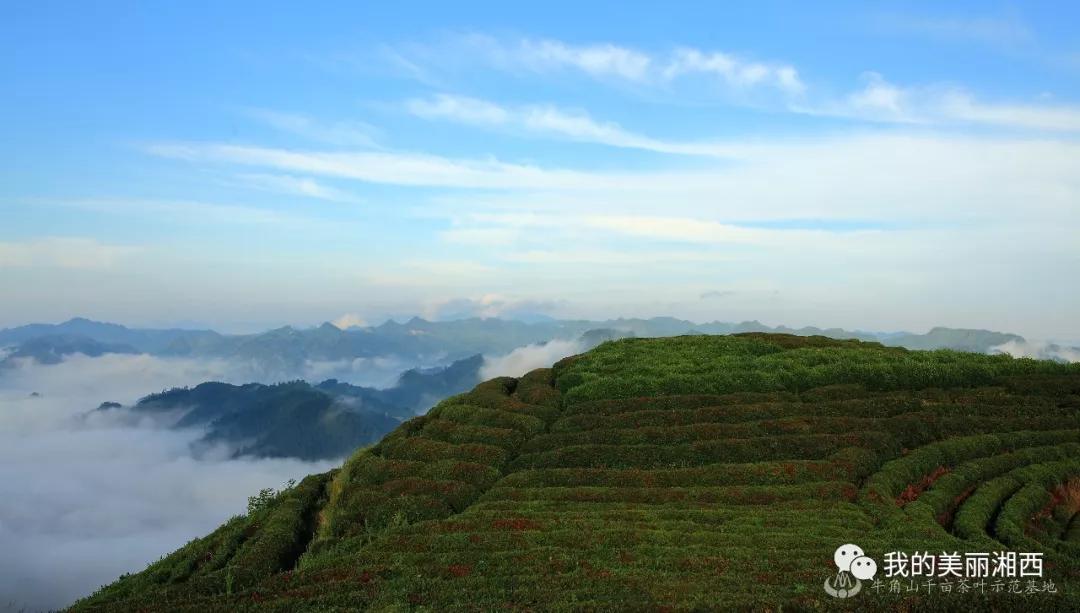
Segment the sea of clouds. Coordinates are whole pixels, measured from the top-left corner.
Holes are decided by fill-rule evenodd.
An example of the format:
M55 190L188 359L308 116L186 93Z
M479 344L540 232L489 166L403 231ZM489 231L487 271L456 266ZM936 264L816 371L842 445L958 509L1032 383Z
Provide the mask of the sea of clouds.
M486 380L494 377L503 376L519 377L534 369L548 367L564 357L581 353L587 350L586 344L580 340L569 340L557 339L545 343L535 344L519 347L505 355L493 357L486 357L480 371L480 380Z
M149 392L211 380L243 383L250 372L225 362L159 358L143 355L107 355L96 358L76 355L50 367L26 361L0 371L0 610L35 610L60 608L124 573L136 571L193 538L204 535L231 516L245 512L247 497L264 487L281 487L287 480L330 469L340 462L305 462L287 459L231 459L227 448L192 455L190 444L204 434L197 430L173 430L151 419L134 421L122 412L86 413L105 400L130 404Z
M1038 359L1045 359L1068 362L1080 362L1080 347L1068 346L1047 341L1024 340L1026 341L1012 341L991 348L989 353L1007 353L1015 357L1026 357Z

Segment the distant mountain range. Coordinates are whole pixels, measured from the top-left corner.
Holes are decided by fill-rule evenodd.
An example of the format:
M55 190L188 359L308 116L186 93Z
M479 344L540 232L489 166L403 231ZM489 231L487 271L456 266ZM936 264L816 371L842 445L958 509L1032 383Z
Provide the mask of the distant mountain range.
M0 366L13 367L26 358L44 364L58 364L66 355L149 354L164 357L209 358L260 365L264 382L234 385L214 381L149 395L128 408L107 400L96 410L119 412L135 417L156 416L175 428L198 427L206 431L198 446L227 445L235 455L320 459L340 457L357 447L372 444L407 419L423 412L444 398L467 391L481 381L487 357L506 355L527 345L540 346L554 340L570 341L568 351L583 352L605 341L630 336L649 337L750 332L775 332L872 341L915 349L952 349L986 354L998 347L1025 346L1026 340L1017 335L981 330L934 328L925 334L853 332L841 329L770 327L757 322L699 324L674 318L662 317L647 319L581 320L525 322L495 319L467 319L435 323L415 317L404 323L391 321L378 326L342 330L328 323L308 330L286 327L250 335L224 335L210 330L136 329L78 318L59 324L35 324L0 331L0 348L9 348ZM404 370L391 388L379 389L328 378L317 384L300 380L305 366L315 362L331 363L392 356L404 363L442 363L436 367Z
M771 332L873 341L915 349L952 349L984 353L1009 342L1024 343L1019 335L988 331L937 327L924 334L863 332L838 329L771 327L755 321L736 323L714 322L701 324L669 317L642 319L522 321L478 318L433 322L415 317L401 324L392 320L377 326L340 329L328 323L309 329L283 327L256 334L227 335L208 330L156 329L135 329L78 318L59 324L36 324L0 330L0 347L12 348L5 361L28 357L43 363L54 363L67 354L144 353L169 357L215 358L255 364L268 381L302 378L312 363L344 363L361 358L396 356L409 363L447 363L477 354L492 356L508 353L516 348L557 339L576 339L592 330L605 329L641 337L661 337L688 334L727 334L743 332Z
M43 336L29 338L12 348L1 365L5 362L9 364L20 358L30 358L42 364L57 364L66 356L78 353L91 357L98 357L107 353L122 354L136 354L141 352L128 344L105 342L91 337L69 334L52 334Z

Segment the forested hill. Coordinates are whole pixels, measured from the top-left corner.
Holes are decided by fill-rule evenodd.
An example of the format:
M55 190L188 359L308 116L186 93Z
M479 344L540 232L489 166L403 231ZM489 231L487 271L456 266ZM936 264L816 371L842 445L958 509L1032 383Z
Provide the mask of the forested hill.
M128 410L115 403L105 403L97 410L114 411L126 410L137 416L167 415L175 419L173 426L179 428L203 428L207 432L196 447L205 448L223 445L231 449L235 456L290 457L311 460L342 457L358 447L376 442L413 413L404 409L370 401L365 404L354 398L343 398L301 381L270 385L256 384L234 385L209 381L192 388L177 388L145 397Z
M945 351L922 352L819 337L748 334L618 340L524 376L490 380L401 425L377 445L356 453L339 469L308 478L145 569L116 582L75 605L84 611L391 610L787 610L791 609L1080 610L1080 508L1080 365ZM844 543L856 543L881 566L885 552L1041 552L1047 563L1035 593L879 590L868 587L848 602L826 594L822 583L838 575L832 555Z
M262 457L294 457L308 460L341 458L358 447L375 443L404 420L428 409L440 399L467 390L478 382L483 358L477 355L440 368L406 370L395 386L384 389L357 386L331 379L315 385L300 381L269 385L254 383L235 385L218 382L206 382L193 387L176 388L145 396L128 409L115 402L102 402L97 411L123 411L135 416L163 417L174 428L203 428L207 433L196 446L201 450L222 444L232 448L234 454Z

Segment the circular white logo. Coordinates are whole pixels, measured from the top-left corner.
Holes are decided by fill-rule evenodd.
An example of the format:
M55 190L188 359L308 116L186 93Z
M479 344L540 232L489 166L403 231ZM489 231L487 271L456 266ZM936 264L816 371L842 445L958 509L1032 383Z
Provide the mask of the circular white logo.
M824 589L829 595L838 598L849 598L859 593L862 588L862 580L870 580L877 573L877 563L871 558L866 556L862 548L852 543L839 546L834 553L834 562L838 570L836 575L825 580Z

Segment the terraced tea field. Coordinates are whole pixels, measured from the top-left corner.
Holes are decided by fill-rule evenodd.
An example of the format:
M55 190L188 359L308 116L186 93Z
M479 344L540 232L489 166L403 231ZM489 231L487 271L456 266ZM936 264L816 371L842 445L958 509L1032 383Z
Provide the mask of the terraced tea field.
M358 452L338 470L308 478L270 503L76 604L78 610L462 610L915 609L1080 610L1080 366L952 352L916 352L851 341L752 334L735 336L621 340L516 379L493 379L402 425L376 446ZM855 542L883 568L886 552L1042 552L1044 568L1034 593L1010 593L1009 581L1001 590L911 590L907 578L896 591L883 582L845 601L831 597L822 584L835 575L834 549Z

